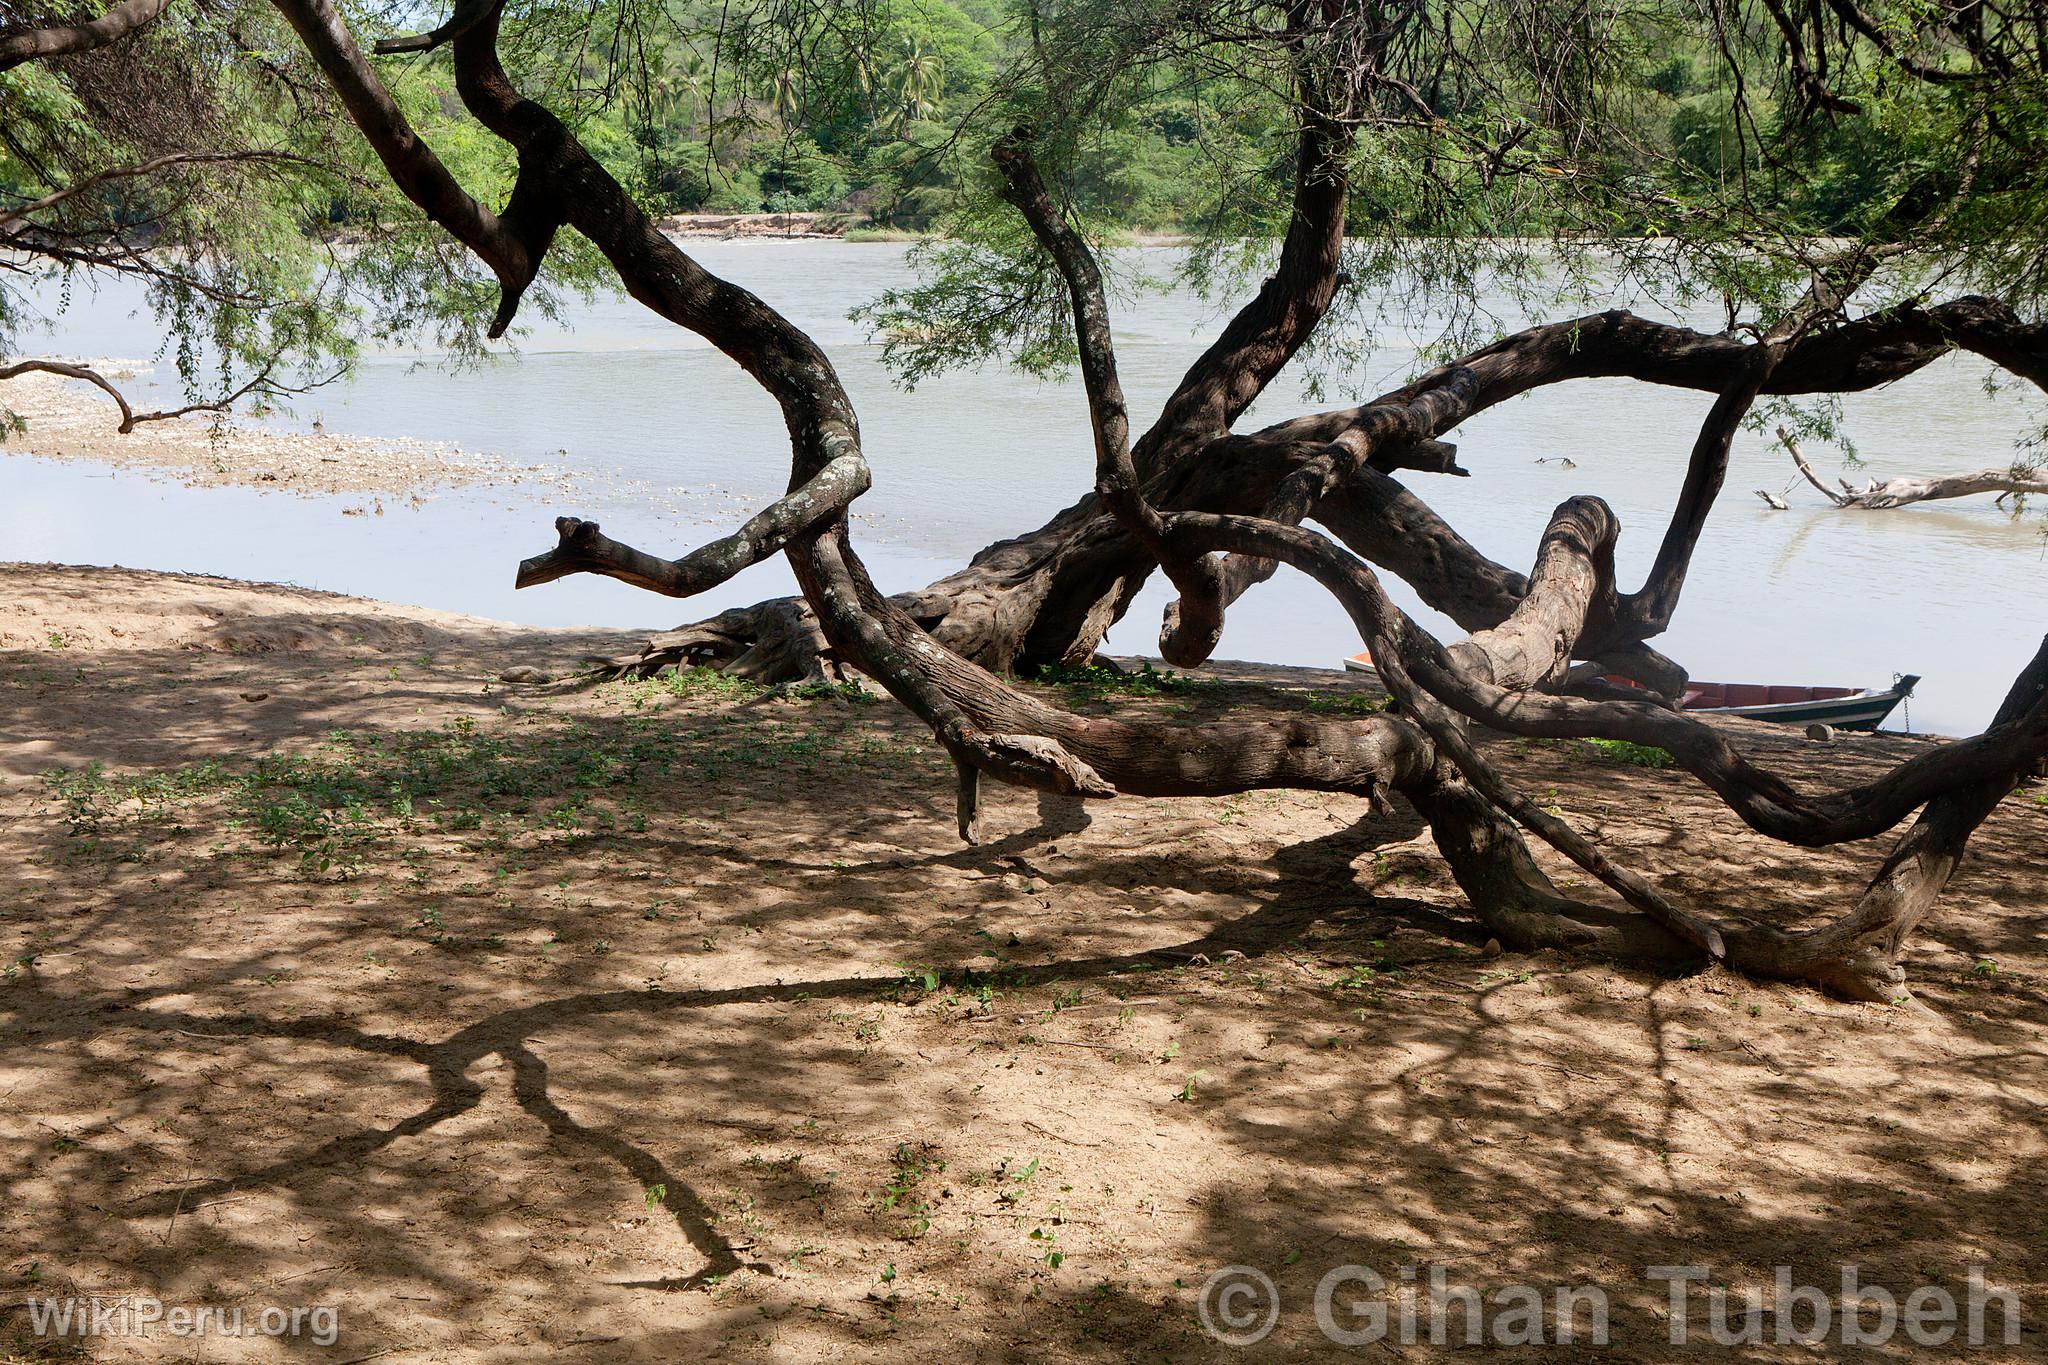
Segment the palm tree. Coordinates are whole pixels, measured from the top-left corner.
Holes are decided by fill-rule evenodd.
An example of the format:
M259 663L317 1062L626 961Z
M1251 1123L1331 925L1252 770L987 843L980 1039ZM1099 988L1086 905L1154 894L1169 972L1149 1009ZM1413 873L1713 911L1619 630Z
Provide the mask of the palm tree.
M701 106L707 119L711 114L709 98L711 74L707 60L695 47L688 47L682 60L663 76L671 99L681 103L684 111L683 121L694 123L697 111Z
M647 117L661 128L681 132L693 126L700 106L708 114L709 68L702 55L693 48L686 48L684 57L667 65L654 77L646 92Z
M937 115L939 97L943 93L944 65L942 54L926 51L915 37L905 40L906 57L897 74L897 88L900 99L899 124L929 118Z
M863 100L871 100L876 77L872 50L865 41L859 41L852 47L853 75Z
M778 120L787 125L794 120L802 103L799 85L800 72L793 63L781 68L776 74L771 103L773 111Z

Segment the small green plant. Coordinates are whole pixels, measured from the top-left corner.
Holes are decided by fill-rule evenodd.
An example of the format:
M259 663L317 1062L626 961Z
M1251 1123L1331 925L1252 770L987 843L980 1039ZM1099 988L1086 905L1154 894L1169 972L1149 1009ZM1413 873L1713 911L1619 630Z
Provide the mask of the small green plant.
M937 991L941 984L941 974L936 967L897 964L902 988L916 994L929 994Z
M619 684L638 708L665 697L734 701L749 700L759 695L762 689L750 681L703 665L684 669L667 669L650 678L623 681Z
M1320 691L1308 693L1306 708L1315 712L1345 715L1370 715L1384 712L1391 703L1391 699L1352 691Z
M1593 750L1598 760L1610 763L1656 769L1666 768L1674 764L1673 756L1664 749L1623 740L1589 738L1581 741Z
M923 1235L931 1225L931 1204L927 1201L909 1202L922 1183L930 1176L945 1169L946 1163L934 1155L935 1149L931 1144L903 1142L897 1145L891 1160L891 1175L877 1199L878 1208L885 1211L905 1206L910 1216L902 1234L913 1239Z
M812 679L788 686L784 691L784 695L805 700L835 700L859 704L866 704L875 701L874 695L854 681L833 682L820 679Z
M1036 676L1037 681L1065 688L1079 696L1096 697L1111 694L1141 696L1182 695L1214 690L1222 684L1213 680L1193 678L1156 669L1146 660L1134 671L1102 665L1071 665L1054 663L1042 665Z

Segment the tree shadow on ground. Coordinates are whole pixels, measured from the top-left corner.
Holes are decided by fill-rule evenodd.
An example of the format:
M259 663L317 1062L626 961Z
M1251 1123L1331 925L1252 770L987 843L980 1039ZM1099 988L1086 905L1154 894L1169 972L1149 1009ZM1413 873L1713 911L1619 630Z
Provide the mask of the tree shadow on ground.
M504 703L432 671L385 695L300 696L278 740L303 748L344 723L376 754L497 725L490 763L540 776L659 737L669 752L587 789L575 825L546 793L502 792L470 829L439 828L424 803L469 793L475 768L420 791L411 825L387 814L352 876L308 875L291 851L249 846L215 796L121 810L106 853L29 791L7 797L24 894L4 925L40 959L0 990L0 1091L18 1111L0 1126L12 1290L42 1281L147 1286L167 1299L345 1298L357 1322L337 1359L401 1342L482 1359L586 1338L619 1358L921 1352L943 1345L993 1359L1226 1356L1199 1329L1192 1296L1212 1268L1248 1263L1274 1276L1288 1309L1270 1349L1307 1356L1328 1349L1306 1308L1330 1266L1446 1265L1460 1283L1604 1284L1614 1296L1619 1359L1673 1360L1646 1265L1701 1263L1738 1285L1790 1264L1811 1284L1845 1260L1883 1284L1960 1283L1968 1263L2040 1300L2044 1070L2036 813L2016 806L1989 825L1913 972L1944 1018L1919 1021L1706 971L1662 975L1546 955L1489 957L1411 812L1307 795L1092 807L998 793L986 847L956 845L944 768L895 708L767 708L738 722L709 701L644 715L616 694ZM1503 761L1672 887L1797 918L1839 901L1868 848L1810 854L1749 841L1682 779L1601 768L1559 748L1522 747ZM157 714L118 690L90 733L49 726L58 754L148 770L207 754L204 737L120 732ZM236 675L200 673L198 710L232 711ZM8 724L34 727L50 699L13 694ZM141 651L108 667L145 677L164 661Z

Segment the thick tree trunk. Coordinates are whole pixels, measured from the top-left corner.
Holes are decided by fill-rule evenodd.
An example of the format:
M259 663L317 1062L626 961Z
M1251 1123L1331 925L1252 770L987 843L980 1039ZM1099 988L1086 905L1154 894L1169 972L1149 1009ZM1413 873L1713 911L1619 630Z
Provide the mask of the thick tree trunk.
M496 56L498 11L485 7L446 29L463 104L519 154L519 178L502 216L471 201L410 131L327 0L277 0L404 191L489 263L503 282L502 325L556 229L572 225L602 252L636 300L716 344L778 399L792 440L790 491L732 535L672 561L611 540L588 522L558 520L559 544L520 566L521 584L595 571L678 597L700 592L771 553L787 554L806 603L728 613L630 661L642 669L666 647L768 678L809 673L823 658L861 668L928 724L956 764L959 830L979 839L984 778L1087 797L1209 795L1279 787L1406 795L1426 816L1479 918L1506 940L1643 958L1698 957L1874 998L1895 998L1898 949L1948 879L1969 835L2019 775L2048 755L2048 641L1985 735L1928 752L1861 786L1814 794L1750 763L1711 725L1654 702L1564 696L1574 657L1618 658L1668 687L1676 668L1643 645L1667 623L1726 468L1730 434L1757 393L1839 392L1884 383L1964 345L2039 383L2048 378L2048 333L1979 298L1812 328L1788 321L1762 337L1707 336L1614 312L1521 332L1360 408L1306 416L1245 436L1228 429L1320 321L1337 287L1347 135L1303 57L1295 212L1273 276L1188 372L1151 433L1131 443L1095 264L1031 166L1028 131L997 148L1008 192L1068 281L1096 445L1096 492L1032 535L989 548L964 572L902 599L883 599L849 543L847 509L869 481L853 406L823 350L758 297L709 273L671 242L556 117L519 94ZM1624 596L1613 581L1614 516L1594 498L1559 507L1527 577L1487 561L1388 476L1401 467L1460 473L1439 437L1476 412L1538 385L1607 374L1715 393L1649 581ZM1921 813L1848 917L1806 933L1680 906L1497 773L1470 739L1473 721L1515 734L1604 737L1660 746L1756 830L1810 846L1870 837ZM1345 606L1399 705L1395 712L1345 719L1290 715L1183 724L1072 714L1004 681L1001 670L1089 653L1156 567L1181 591L1165 652L1193 663L1207 656L1228 603L1277 561L1310 574ZM1538 836L1613 893L1620 905L1596 907L1562 897L1530 857L1524 833ZM1369 562L1397 573L1470 633L1447 649L1392 604ZM1335 0L1299 0L1288 10L1295 33L1338 18ZM1330 524L1349 549L1306 523Z
M1352 470L1316 501L1313 516L1363 559L1409 583L1427 604L1472 631L1504 621L1526 590L1526 577L1483 556L1393 475L1403 470L1464 475L1438 437L1476 413L1538 386L1576 378L1623 377L1721 395L1749 348L1739 342L1612 312L1527 330L1361 406L1288 420L1241 436L1220 429L1199 440L1164 440L1170 410L1133 449L1146 501L1157 509L1264 514L1284 478L1334 442L1372 433L1419 401L1434 400L1427 422ZM1087 661L1159 565L1092 491L1034 531L983 548L962 570L891 601L951 650L992 671L1027 674L1043 663ZM2044 329L2020 326L1998 304L1966 297L1930 308L1903 308L1848 323L1790 344L1759 384L1766 396L1861 391L1901 379L1960 345L2032 377ZM750 674L771 681L803 677L818 665L790 648L792 613L808 613L800 599L779 599L719 617L716 630L684 627L597 664L642 672L682 663L728 664L750 654ZM1682 566L1718 487L1728 422L1719 422L1694 457L1688 492L1666 540L1672 551L1654 616L1668 615L1672 572ZM1683 687L1683 671L1626 640L1597 638L1596 658L1670 696ZM1258 580L1246 571L1237 590ZM1235 402L1216 411L1235 417Z
M992 672L1028 675L1047 662L1084 664L1097 652L1109 627L1122 617L1156 565L1090 494L1034 531L986 547L959 570L919 590L894 596L893 603L945 647ZM590 661L602 669L638 676L672 666L709 665L772 684L816 673L825 640L806 601L792 596L728 611L713 619L650 637L632 650ZM1256 510L1252 497L1225 486L1197 488L1195 505L1247 512Z

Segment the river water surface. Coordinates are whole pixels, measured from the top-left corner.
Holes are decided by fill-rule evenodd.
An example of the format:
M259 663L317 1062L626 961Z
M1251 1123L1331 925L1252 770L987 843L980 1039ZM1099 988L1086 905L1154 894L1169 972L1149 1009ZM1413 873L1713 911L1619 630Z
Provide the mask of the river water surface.
M776 407L742 372L698 339L623 299L572 305L565 325L534 324L510 358L453 374L426 355L369 356L347 382L305 396L282 421L354 434L434 439L575 473L582 492L567 498L552 485L444 492L416 509L386 498L382 516L342 516L365 498L306 498L239 488L193 489L97 465L12 456L0 464L0 559L100 563L281 581L536 624L663 626L794 589L779 558L692 603L669 602L610 581L578 578L515 594L514 563L551 545L554 515L594 516L619 538L673 555L734 524L784 488L789 458ZM1674 628L1656 643L1704 679L1867 686L1888 684L1896 672L1925 675L1909 716L1914 730L1978 730L2048 626L2041 519L2015 520L1985 499L1875 513L1836 511L1803 485L1790 489L1791 512L1771 511L1749 489L1785 490L1794 472L1781 448L1746 434L1701 545ZM1034 526L1090 486L1093 460L1080 387L995 369L931 380L910 394L895 386L851 307L910 279L900 245L761 240L684 243L706 266L758 291L824 343L856 400L876 486L859 502L856 544L886 590L919 587L993 540ZM1618 558L1624 589L1638 584L1652 557L1709 396L1618 380L1554 386L1488 411L1453 433L1472 478L1410 475L1410 485L1487 555L1526 570L1554 505L1576 492L1604 496L1623 520ZM2015 389L1987 395L1983 363L1952 356L1884 390L1847 399L1847 425L1864 463L1850 478L1953 471L2007 463L2044 413ZM1315 585L1285 569L1233 610L1218 656L1329 667L1358 645L1341 611ZM1216 308L1186 293L1144 294L1115 317L1124 382L1139 426L1219 324ZM40 343L59 354L140 358L154 353L156 337L124 288L81 293ZM1241 427L1371 397L1407 377L1430 330L1387 327L1345 385L1312 403L1290 375L1276 383ZM1110 639L1115 652L1153 652L1166 590L1155 582ZM1839 468L1833 455L1813 450L1825 475Z

